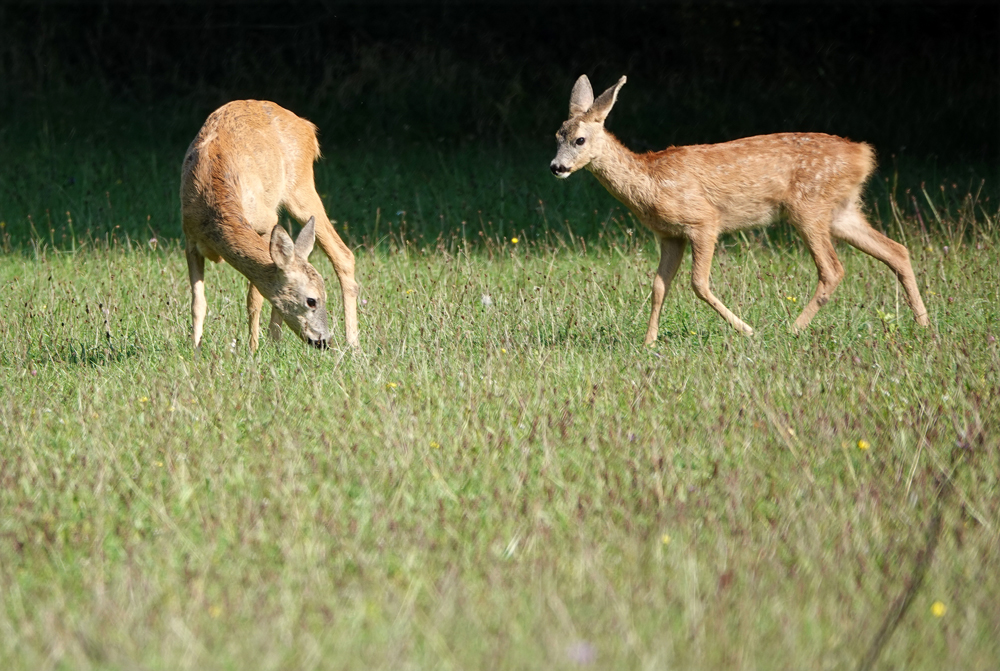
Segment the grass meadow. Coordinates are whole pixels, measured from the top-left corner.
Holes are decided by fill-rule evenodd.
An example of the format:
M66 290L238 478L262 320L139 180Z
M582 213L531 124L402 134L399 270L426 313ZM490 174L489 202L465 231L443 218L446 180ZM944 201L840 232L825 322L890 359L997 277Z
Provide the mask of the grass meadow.
M1000 528L997 448L1000 389L998 220L983 204L936 207L943 226L925 234L912 216L877 220L909 244L933 326L917 328L887 268L856 251L841 247L847 278L804 335L793 338L788 327L814 288L815 270L803 246L783 233L727 239L720 247L712 280L719 296L758 330L752 339L735 333L686 286L689 258L665 304L657 346L641 347L656 256L650 236L634 227L585 173L563 185L601 203L607 235L587 239L546 228L540 207L521 206L538 221L480 236L406 234L406 212L397 209L355 242L362 293L360 350L345 350L333 269L321 254L312 259L329 280L339 339L326 353L309 349L292 337L246 352L243 278L225 265L208 268L209 317L200 354L189 346L189 294L181 243L170 236L79 233L61 222L0 256L0 377L2 384L0 468L0 655L8 669L403 668L854 668L869 655L881 627L876 668L993 668L1000 653ZM451 218L429 188L416 190L422 208ZM480 178L496 192L488 207L500 218L499 171ZM104 215L114 210L118 176L108 174ZM177 216L163 206L149 221ZM463 208L462 191L445 205Z

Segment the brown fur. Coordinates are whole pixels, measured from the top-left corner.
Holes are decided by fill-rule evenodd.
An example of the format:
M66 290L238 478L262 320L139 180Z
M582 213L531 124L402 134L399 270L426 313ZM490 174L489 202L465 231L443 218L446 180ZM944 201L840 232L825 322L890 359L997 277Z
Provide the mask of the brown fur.
M253 100L231 101L211 114L190 146L183 161L181 190L182 214L192 294L193 340L199 346L206 309L203 278L205 257L215 262L227 261L249 279L247 301L251 351L258 347L259 319L263 297L272 303L270 335L279 337L282 319L305 340L325 345L325 291L321 277L299 252L311 250L312 242L301 235L290 257L287 236L278 225L278 212L281 207L301 223L314 219L303 231L315 229L315 239L332 262L342 288L347 344L358 345L357 300L358 286L354 278L354 256L335 231L314 188L313 163L320 155L315 126L273 103ZM324 304L318 308L303 307L306 295ZM290 265L282 269L276 261L284 258ZM322 326L318 317L316 310L322 310ZM270 235L270 246L263 238Z
M651 315L645 341L649 345L657 338L660 309L688 242L692 243L692 285L696 294L721 314L734 328L750 336L752 329L715 298L709 287L711 261L719 234L768 225L782 208L804 240L816 264L819 277L817 291L793 325L796 331L805 328L839 283L845 272L833 248L833 238L841 239L890 266L902 284L919 325L929 323L905 247L874 230L863 217L859 205L862 186L876 166L871 146L820 133L784 133L751 137L719 144L685 146L639 155L630 151L603 127L625 77L595 100L586 75L579 78L571 95L570 116L557 133L558 152L550 167L559 178L585 167L660 240L661 258L653 289Z

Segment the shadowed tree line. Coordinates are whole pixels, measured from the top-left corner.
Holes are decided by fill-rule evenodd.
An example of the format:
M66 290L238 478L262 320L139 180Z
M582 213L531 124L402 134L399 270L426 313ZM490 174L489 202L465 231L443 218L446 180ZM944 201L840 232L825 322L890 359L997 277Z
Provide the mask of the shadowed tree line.
M599 88L627 73L631 88L616 111L625 139L641 150L666 144L718 141L749 134L788 130L823 130L873 142L881 152L933 155L948 160L995 161L1000 155L1000 10L991 5L827 4L646 5L552 4L398 5L387 4L197 5L188 3L133 5L91 3L86 5L0 6L0 105L8 111L83 88L138 108L187 101L207 110L231 98L268 95L341 132L418 140L441 137L487 143L515 141L550 134L562 115L573 79L586 71Z

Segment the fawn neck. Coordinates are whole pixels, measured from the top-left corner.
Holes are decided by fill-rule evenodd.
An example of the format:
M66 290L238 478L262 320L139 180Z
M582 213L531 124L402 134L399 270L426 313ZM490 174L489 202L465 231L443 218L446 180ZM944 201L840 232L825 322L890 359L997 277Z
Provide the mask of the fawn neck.
M601 136L601 149L587 167L614 197L627 206L638 210L637 214L647 211L651 205L651 197L655 190L645 162L620 142L614 135L606 131Z

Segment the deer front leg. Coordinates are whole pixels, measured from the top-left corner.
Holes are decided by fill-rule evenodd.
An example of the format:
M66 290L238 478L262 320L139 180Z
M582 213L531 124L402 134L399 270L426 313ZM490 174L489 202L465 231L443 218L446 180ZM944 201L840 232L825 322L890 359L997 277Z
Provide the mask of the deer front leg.
M728 322L737 330L748 336L753 335L753 329L741 320L733 313L716 297L711 292L709 282L712 260L716 239L715 234L703 234L698 237L691 239L692 245L692 287L696 295L711 306Z
M263 297L259 291L252 282L249 282L246 302L248 315L249 345L251 352L255 352L259 344L259 319L262 309Z
M283 317L280 311L272 305L271 310L268 331L269 338L274 342L279 342L281 338L281 329L283 322Z
M341 286L344 311L346 341L351 347L359 345L359 329L357 313L357 300L359 293L359 286L355 279L355 261L353 253L340 238L326 214L321 199L310 183L303 188L285 203L286 207L291 215L301 222L307 222L310 216L315 217L316 240L320 247L331 261Z
M204 291L204 275L205 257L194 247L189 247L186 251L186 256L188 267L192 298L191 312L192 316L192 341L195 348L199 348L202 335L204 322L207 310L207 304Z
M658 333L658 323L663 302L681 261L686 242L685 238L660 238L661 255L657 272L653 282L651 313L644 344L649 345L656 341Z
M359 327L357 313L357 301L360 288L354 277L355 260L353 252L346 246L329 223L325 228L327 232L323 235L319 235L321 228L317 227L317 239L321 247L330 259L333 265L341 286L345 325L346 340L349 346L355 347L359 346Z

